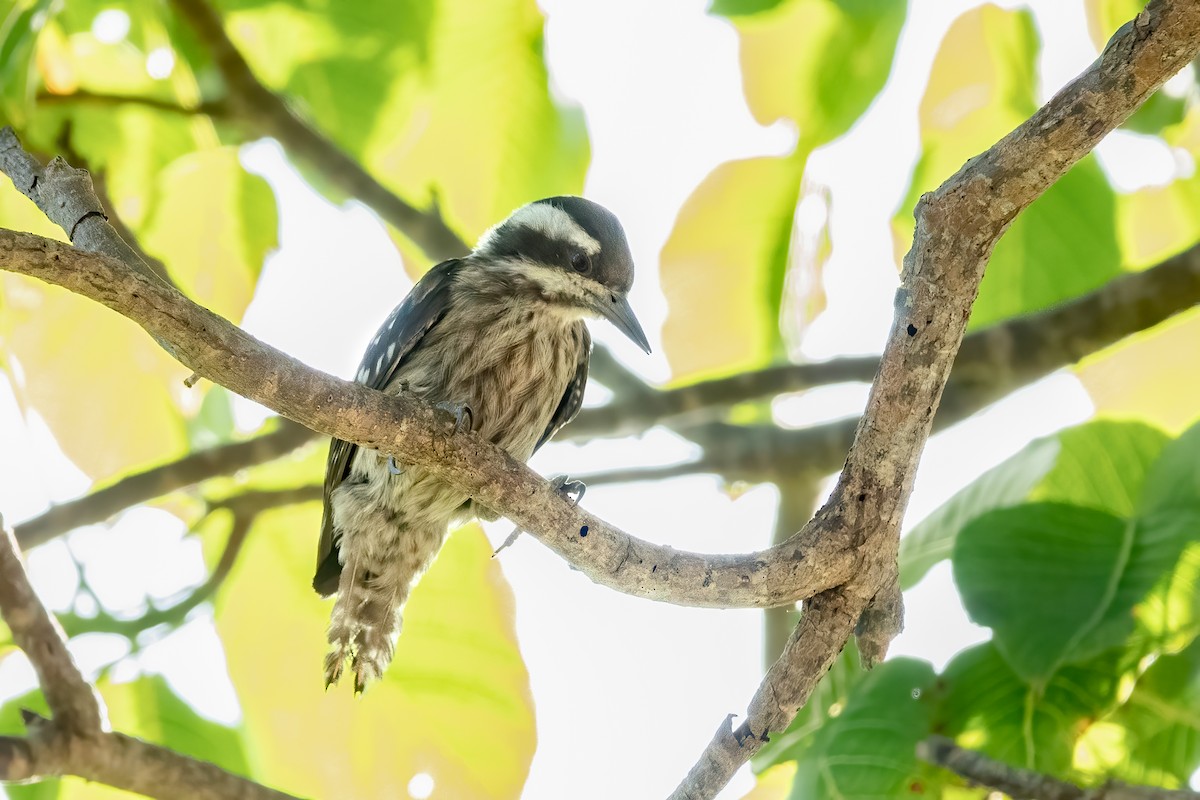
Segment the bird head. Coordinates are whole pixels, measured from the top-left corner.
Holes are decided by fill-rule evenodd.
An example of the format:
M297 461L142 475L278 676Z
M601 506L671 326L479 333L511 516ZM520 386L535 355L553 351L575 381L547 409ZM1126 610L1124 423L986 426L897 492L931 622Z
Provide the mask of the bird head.
M576 196L557 196L524 205L484 234L474 252L475 256L497 262L515 265L526 285L533 288L548 303L577 316L598 315L607 319L646 352L650 353L650 344L628 301L628 294L634 278L634 264L624 232L616 216L599 204Z

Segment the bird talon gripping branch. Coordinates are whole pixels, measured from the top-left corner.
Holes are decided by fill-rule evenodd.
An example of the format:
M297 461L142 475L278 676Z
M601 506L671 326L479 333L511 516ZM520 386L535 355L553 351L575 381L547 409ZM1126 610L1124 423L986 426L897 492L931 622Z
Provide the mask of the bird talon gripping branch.
M572 505L577 506L581 503L587 488L585 484L581 481L570 479L569 475L558 475L550 481L556 492L571 502Z
M632 256L618 220L604 208L578 197L554 197L526 205L486 233L471 254L441 263L429 271L387 319L369 345L355 380L389 394L410 393L455 415L456 431L472 430L523 462L577 414L583 401L591 344L584 317L605 317L647 352L649 344L626 298L633 280ZM350 659L357 691L379 676L390 661L408 590L439 550L450 523L461 514L468 497L422 468L404 465L344 441L333 440L327 462L322 528L314 587L321 595L337 594L329 629L331 653L326 662L326 680L336 682ZM583 485L562 475L555 485L577 504L583 495Z

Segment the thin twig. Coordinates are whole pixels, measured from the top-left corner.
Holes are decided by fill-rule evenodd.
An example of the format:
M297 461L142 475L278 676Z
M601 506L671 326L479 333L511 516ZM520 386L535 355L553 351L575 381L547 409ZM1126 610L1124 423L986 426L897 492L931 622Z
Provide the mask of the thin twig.
M1099 786L1087 788L1027 769L1011 766L978 752L962 748L946 737L934 736L917 744L917 756L922 760L955 773L971 782L1002 792L1013 800L1200 800L1200 793L1110 781Z
M128 508L219 475L231 475L239 470L279 458L292 452L316 438L317 434L289 420L281 420L274 430L247 440L222 445L192 453L174 462L127 477L110 486L79 498L53 507L37 517L16 526L17 538L23 548L30 548L80 526L98 523Z
M192 107L185 106L175 101L143 96L109 94L82 90L77 90L67 94L62 94L46 91L39 92L36 98L38 105L75 105L107 107L137 106L160 112L184 116L201 115L219 119L227 119L231 117L231 111L227 104L222 102L202 102Z

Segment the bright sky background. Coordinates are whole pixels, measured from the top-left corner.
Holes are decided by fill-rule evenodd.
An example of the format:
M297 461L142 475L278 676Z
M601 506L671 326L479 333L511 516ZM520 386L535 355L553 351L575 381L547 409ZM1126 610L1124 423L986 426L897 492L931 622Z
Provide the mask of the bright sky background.
M684 775L727 713L742 713L761 676L761 613L684 609L632 599L593 585L527 536L501 557L517 597L518 631L537 706L539 745L525 795L528 800L664 797ZM586 194L617 212L625 226L640 270L632 301L654 343L666 310L656 277L657 254L685 197L722 160L788 152L795 134L783 124L764 129L753 121L742 96L735 34L728 22L705 15L706 0L540 0L548 17L547 56L557 92L585 108L594 148ZM953 19L978 3L968 0L913 0L890 82L854 130L811 156L807 177L833 192L832 258L824 274L830 307L803 341L803 355L815 359L880 350L888 328L897 276L887 224L903 197L918 148L916 109L938 44ZM363 207L336 208L311 191L287 165L277 145L267 143L245 148L245 163L276 186L281 212L281 250L270 259L244 325L249 331L317 367L349 377L369 336L410 285L382 225ZM642 538L696 551L742 552L769 544L777 491L762 485L732 500L713 476L694 476L655 484L597 488L587 493L587 508ZM964 484L1037 437L1086 419L1093 409L1082 387L1066 374L1049 378L930 441L905 525L910 527ZM94 567L101 602L119 605L164 598L183 581L202 582L204 571L197 542L184 540L183 524L163 511L139 510L124 514L114 528L86 528L69 537L70 549ZM88 481L60 452L36 416L25 427L7 383L0 383L0 509L17 522L87 490ZM239 713L210 618L202 615L145 651L122 672L161 671L190 702L218 720L235 721ZM985 634L965 619L944 563L907 595L907 628L891 652L928 658L937 666ZM532 463L543 474L592 472L609 467L680 460L694 455L690 444L655 430L642 439L547 447ZM1082 0L1033 0L1034 7L1044 39L1043 74L1045 98L1096 57L1084 25ZM1121 189L1168 181L1178 168L1164 147L1120 133L1101 146L1101 163ZM866 388L844 385L777 404L780 422L799 425L858 412ZM30 560L35 582L49 602L64 609L77 585L64 541L35 551ZM606 325L593 329L630 367L655 380L668 376L660 346L648 359ZM114 637L90 636L74 648L86 669L109 662L124 651ZM15 656L0 663L0 701L35 685L27 662ZM753 783L744 769L722 798L739 798ZM238 419L248 429L262 419L263 411L245 402ZM157 76L171 54L156 53L148 67ZM502 522L488 528L497 544L511 528ZM313 636L323 636L325 619L313 619ZM344 258L347 242L359 247L353 259ZM417 782L413 796L426 796L429 786Z

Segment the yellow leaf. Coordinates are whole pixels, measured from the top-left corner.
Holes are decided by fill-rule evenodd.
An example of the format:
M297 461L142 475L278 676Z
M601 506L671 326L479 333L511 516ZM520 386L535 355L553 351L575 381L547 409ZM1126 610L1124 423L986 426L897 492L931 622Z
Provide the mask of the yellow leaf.
M63 451L86 473L97 480L114 476L134 465L165 460L180 454L185 447L185 431L176 403L188 371L164 353L140 327L96 303L55 287L11 273L0 276L0 349L5 355L3 362L24 410L34 410L45 420ZM62 231L49 223L28 200L16 194L10 186L0 187L0 217L13 227L63 239Z
M277 221L274 195L264 179L244 172L235 147L195 151L172 162L159 177L159 201L142 240L147 250L164 261L170 273L182 290L198 303L235 322L239 320L252 297L265 256L277 245Z
M773 766L758 775L755 788L743 796L742 800L788 800L791 794L792 786L797 768L796 762L788 761Z
M1076 372L1092 398L1100 414L1144 420L1173 433L1179 433L1198 417L1196 398L1200 396L1200 371L1197 367L1197 355L1200 351L1200 309L1194 309L1160 325L1131 337L1086 359L1076 368Z
M1200 174L1174 181L1166 186L1146 188L1130 194L1117 196L1117 220L1119 241L1126 266L1140 269L1154 265L1179 252L1200 240Z
M217 624L243 710L252 771L259 779L307 797L407 797L409 780L422 773L434 780L434 797L519 798L536 742L528 676L516 644L511 592L480 528L475 524L455 531L409 601L395 659L382 681L356 700L346 682L326 693L323 686L324 631L331 606L310 589L319 516L313 507L279 510L260 520L217 604Z
M786 158L764 157L724 163L709 174L682 207L671 234L660 255L660 277L669 308L663 331L664 349L676 379L692 380L740 371L768 363L779 349L779 308L803 163L802 156Z
M1144 8L1145 4L1142 0L1085 0L1088 32L1097 50L1103 50L1111 36L1125 23L1131 20Z

